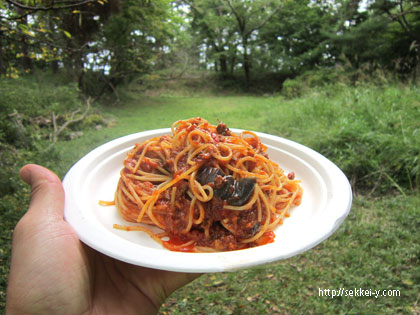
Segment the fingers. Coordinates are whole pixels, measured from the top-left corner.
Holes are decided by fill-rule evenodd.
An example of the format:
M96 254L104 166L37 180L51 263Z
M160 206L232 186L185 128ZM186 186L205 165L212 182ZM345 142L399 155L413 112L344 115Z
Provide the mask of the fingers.
M23 180L24 181L31 186L31 201L28 213L36 213L41 216L57 216L61 218L63 217L64 209L64 191L60 179L51 171L41 166L33 164L27 164L20 171L20 175Z

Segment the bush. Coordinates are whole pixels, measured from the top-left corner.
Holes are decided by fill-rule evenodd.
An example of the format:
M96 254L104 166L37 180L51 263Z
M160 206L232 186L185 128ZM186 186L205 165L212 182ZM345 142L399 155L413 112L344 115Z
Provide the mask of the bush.
M0 99L0 112L9 114L16 111L28 117L46 116L50 116L51 112L60 113L73 110L81 106L81 102L79 98L79 92L75 83L68 83L64 84L59 80L53 79L56 77L45 75L22 77L15 79L0 79L0 93L2 96Z
M81 98L80 93L75 83L63 81L60 77L49 75L46 73L39 73L34 76L22 77L15 79L0 79L0 94L3 96L0 99L0 140L13 145L19 148L31 149L34 142L41 140L51 140L53 134L54 124L54 119L57 128L70 120L73 114L73 118L78 116L86 110L86 102ZM104 124L102 117L98 112L91 108L84 120L68 125L68 130L79 130L96 125Z
M419 86L411 86L403 88L396 85L389 85L381 86L370 85L355 87L333 85L318 91L313 91L298 99L283 102L275 112L267 113L266 126L276 126L275 132L286 137L293 134L295 140L312 148L329 158L340 167L351 181L355 190L371 193L386 193L396 189L401 192L417 189L420 185L420 102L418 98L420 91ZM281 120L283 124L276 123Z
M60 77L52 76L47 73L38 73L30 76L13 79L0 79L0 140L0 212L5 207L23 198L22 185L18 173L19 169L26 163L38 163L50 168L56 160L60 159L59 153L52 144L53 136L57 136L57 132L54 133L53 113L56 129L68 122L72 114L79 110L83 112L86 106L80 97L79 92L75 84L66 82ZM91 114L84 119L70 125L59 135L64 140L67 131L87 129L103 123L102 116L94 110L90 110Z
M307 88L303 85L302 84L301 80L295 79L288 79L283 83L282 90L282 95L283 95L288 98L294 98L302 96Z
M289 98L299 97L307 93L309 93L316 88L322 88L331 85L335 85L339 82L343 84L348 85L349 83L348 76L342 74L340 70L329 68L323 68L315 70L308 71L294 78L287 79L283 84L281 94L286 97Z
M395 77L392 73L388 73L370 64L365 64L356 69L338 65L333 68L323 68L307 71L293 78L287 79L283 84L281 94L287 98L299 97L311 92L315 89L322 89L326 87L332 86L335 88L339 85L346 86L361 86L366 85L382 86L392 84L396 82Z

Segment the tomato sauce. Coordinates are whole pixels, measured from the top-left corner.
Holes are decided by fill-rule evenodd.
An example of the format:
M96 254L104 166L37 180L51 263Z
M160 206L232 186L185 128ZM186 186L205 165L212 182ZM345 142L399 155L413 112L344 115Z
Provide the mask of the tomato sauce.
M165 241L162 241L164 247L172 251L187 252L195 252L195 248L194 244L183 246L183 244L185 244L189 241L187 241L175 236L171 236L169 240Z

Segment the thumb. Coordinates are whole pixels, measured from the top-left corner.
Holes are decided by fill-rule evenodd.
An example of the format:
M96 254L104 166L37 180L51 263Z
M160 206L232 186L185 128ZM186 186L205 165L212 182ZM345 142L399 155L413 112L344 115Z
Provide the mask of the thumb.
M56 174L49 170L41 166L33 164L27 164L20 171L20 175L23 180L24 181L31 186L31 197L30 206L28 210L28 214L37 213L37 215L50 217L53 216L62 218L64 211L64 190L60 180Z

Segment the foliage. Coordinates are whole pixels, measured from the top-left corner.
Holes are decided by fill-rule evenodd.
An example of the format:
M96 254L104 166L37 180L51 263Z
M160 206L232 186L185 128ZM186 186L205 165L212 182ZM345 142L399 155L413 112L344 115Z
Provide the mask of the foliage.
M259 43L262 47L266 46L266 49L261 49L265 56L264 62L260 62L259 66L268 70L275 71L286 71L291 74L294 75L322 66L327 67L335 64L334 55L329 46L329 42L326 30L336 23L338 14L331 7L322 5L310 5L314 1L301 0L299 1L285 1L279 12L262 31L260 35L261 39ZM257 56L257 60L263 56Z
M119 1L97 0L77 1L54 3L44 6L38 3L35 7L24 1L4 1L0 2L4 9L0 10L0 32L8 35L0 39L0 74L15 78L24 73L30 72L37 68L50 68L57 72L62 68L85 94L98 97L106 91L116 92L116 85L127 82L135 76L151 72L151 69L159 69L177 59L177 55L186 38L180 27L184 23L180 16L174 14L172 4L170 0L150 1L141 0Z
M304 72L304 73L300 75L293 78L286 79L283 84L281 94L287 98L291 99L300 97L311 92L315 88L328 86L335 83L339 82L342 84L346 84L350 83L347 77L348 73L341 75L341 73L335 69L322 68L322 69Z
M220 71L226 80L230 80L236 69L243 68L246 81L260 77L274 73L287 74L289 78L320 68L342 67L350 68L350 72L358 72L362 69L372 76L378 69L393 71L407 78L415 78L418 74L419 54L418 45L420 41L418 1L371 1L369 7L363 8L360 1L301 1L282 1L261 3L251 6L245 1L222 1L215 3L204 1L186 1L191 7L192 25L192 35L202 56L201 60L207 67L213 63L215 71ZM281 74L278 87L285 78ZM255 25L264 25L255 29Z
M61 62L65 62L69 75L75 75L74 71L80 70L82 57L86 52L88 42L97 31L100 24L99 19L105 20L112 8L107 0L84 0L52 2L47 3L28 1L17 1L1 0L0 5L0 33L5 35L0 40L0 74L15 78L21 73L29 72L34 69L35 64L41 67L48 65L56 70Z
M54 76L45 75L41 73L36 76L22 77L15 79L0 79L0 119L0 141L1 145L0 154L0 196L19 194L21 184L16 179L16 171L27 162L48 164L45 166L51 166L54 160L58 158L58 153L53 146L52 140L58 136L62 139L68 139L75 131L105 125L104 118L93 110L90 111L85 119L79 122L72 122L71 117L87 106L79 99L79 92L74 83L64 84ZM59 135L57 130L65 124L69 124L67 128Z
M85 93L99 97L106 91L117 93L116 87L121 84L129 83L132 79L141 77L164 68L169 69L180 62L179 57L183 61L181 46L186 45L186 39L181 29L184 22L179 16L172 12L173 6L169 0L153 1L131 0L121 2L117 12L113 13L98 32L95 42L91 43L95 48L88 56L89 63L85 62L90 70L84 72L86 75L80 87Z
M252 61L253 55L258 45L256 33L260 31L280 9L281 5L280 1L257 2L235 1L220 1L216 3L212 3L207 1L187 1L191 8L191 14L193 19L192 26L193 31L198 32L198 46L204 45L210 53L209 57L215 60L215 65L216 71L220 65L220 70L225 78L228 74L232 75L237 64L241 64L244 72L245 84L247 90L250 86Z
M193 35L195 45L204 49L206 67L213 63L216 71L220 71L225 78L229 74L233 73L236 64L238 39L234 31L234 22L232 17L228 13L226 4L221 1L211 3L207 1L184 1L190 6L189 17L191 18L190 31Z
M418 67L420 60L420 52L418 44L420 40L420 7L418 1L405 0L399 1L380 0L370 2L367 12L360 12L356 10L346 10L344 6L342 11L347 12L339 22L336 28L328 31L331 41L331 45L337 53L337 59L343 61L343 56L356 69L367 63L376 66L369 69L384 69L396 72L403 78L417 77L418 73Z
M420 17L419 1L405 0L400 1L380 0L366 2L349 0L343 1L320 1L301 0L295 1L273 0L268 1L222 0L215 1L165 0L154 1L138 0L119 1L115 0L101 0L37 2L0 0L0 75L13 77L30 72L37 68L50 68L54 71L64 70L83 92L97 98L110 91L118 97L117 86L133 80L141 80L144 76L157 75L173 78L182 76L198 67L215 70L228 85L235 84L249 91L260 81L271 81L279 92L284 80L299 76L308 71L323 68L343 67L353 72L365 71L372 76L378 69L395 72L403 79L416 81L420 67Z
M366 83L353 88L343 85L332 84L323 88L318 88L304 94L301 98L286 102L287 110L270 111L266 122L266 126L273 126L276 121L284 121L284 124L278 124L274 129L276 133L287 137L293 134L296 139L328 157L340 167L351 181L355 191L369 193L388 193L393 190L397 190L402 193L418 188L420 183L420 145L419 138L420 104L418 100L419 88L415 85L402 88L392 85L374 86Z
M379 86L389 84L397 81L394 77L392 73L378 69L375 65L365 64L358 69L354 69L350 64L350 62L346 62L345 66L327 67L318 67L300 74L295 77L286 79L282 86L281 95L290 98L300 97L312 91L317 88L340 84L347 86L362 86L366 84Z

